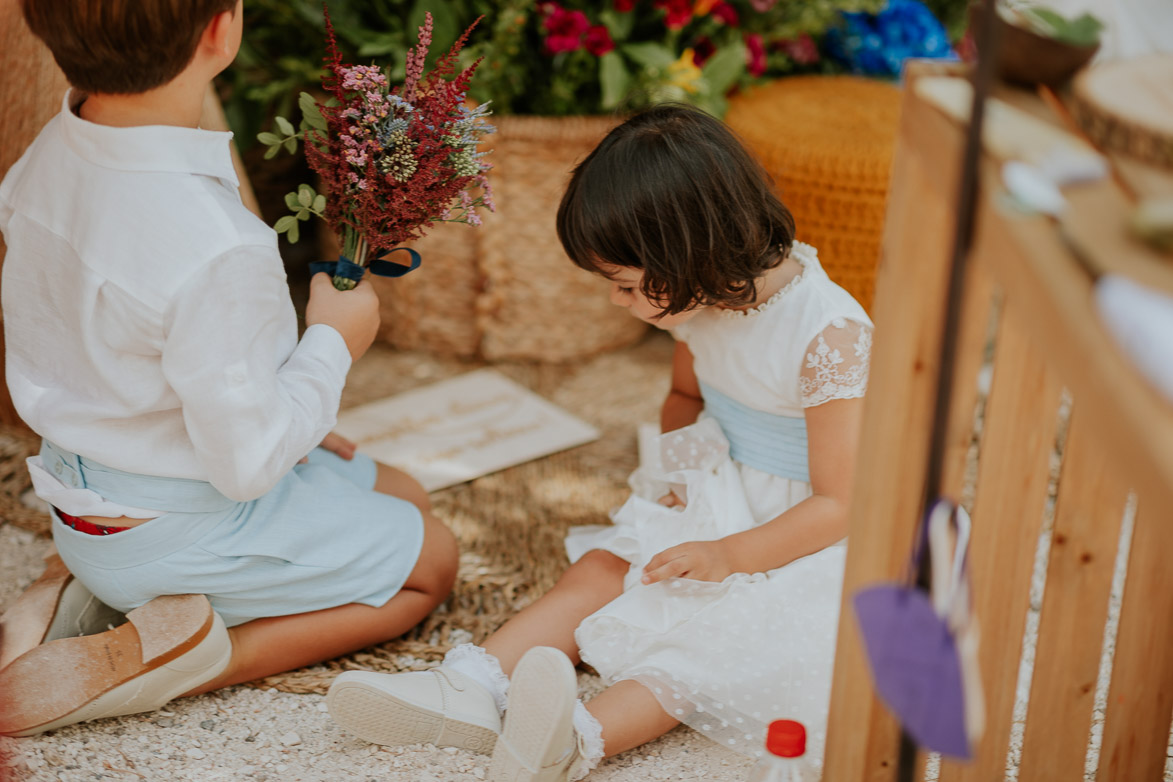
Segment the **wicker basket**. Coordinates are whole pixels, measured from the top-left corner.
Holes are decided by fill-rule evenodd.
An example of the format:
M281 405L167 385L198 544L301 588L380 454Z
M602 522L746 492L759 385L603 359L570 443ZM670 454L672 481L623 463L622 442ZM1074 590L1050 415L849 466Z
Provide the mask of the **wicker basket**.
M782 79L733 98L725 121L742 137L773 177L781 197L796 218L797 238L815 246L827 274L850 292L870 310L882 235L887 190L899 117L900 89L890 84L852 76L813 76Z
M439 354L499 360L512 359L555 361L574 360L634 342L645 332L646 325L608 302L607 281L576 268L563 253L555 232L555 213L570 171L615 123L609 118L500 117L493 120L499 131L487 139L494 168L491 174L497 213L484 213L484 224L478 228L456 225L437 226L413 246L424 256L421 270L396 280L375 279L382 304L382 338L401 349L423 349Z

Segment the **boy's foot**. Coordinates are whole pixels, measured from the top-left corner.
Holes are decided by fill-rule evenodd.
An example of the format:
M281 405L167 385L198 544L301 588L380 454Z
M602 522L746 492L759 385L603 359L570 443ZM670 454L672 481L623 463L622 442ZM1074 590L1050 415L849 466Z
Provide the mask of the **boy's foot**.
M573 725L573 714L577 696L577 681L573 665L563 652L549 647L537 647L527 652L518 663L511 679L504 729L494 749L488 778L490 782L562 782L580 777L578 741Z
M223 622L203 595L176 595L157 598L127 614L127 622L111 630L88 636L53 640L27 652L0 671L0 735L28 736L84 721L156 710L172 699L213 679L230 663L231 643Z
M53 553L45 559L46 567L41 576L21 594L0 619L0 670L34 647L52 640L101 632L125 622L125 615L99 601L83 584L72 575L57 554Z
M452 746L483 753L491 752L501 728L501 718L492 694L472 678L442 665L426 671L391 674L357 671L341 673L330 686L327 698L329 712L334 721L350 733L372 743L394 746L427 743L440 747Z

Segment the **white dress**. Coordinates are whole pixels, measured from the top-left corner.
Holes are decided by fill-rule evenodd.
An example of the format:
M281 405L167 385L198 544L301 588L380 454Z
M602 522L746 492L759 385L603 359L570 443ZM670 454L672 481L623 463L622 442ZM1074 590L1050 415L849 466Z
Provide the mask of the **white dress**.
M582 622L575 634L583 658L609 683L631 678L650 688L666 711L725 747L749 756L762 754L767 724L776 719L797 719L808 728L808 755L820 765L823 751L845 554L845 540L766 573L735 573L719 583L677 578L651 585L640 584L641 569L657 552L686 541L717 539L769 521L812 494L806 471L804 409L833 399L862 397L866 387L872 325L862 306L824 274L813 247L796 242L791 253L803 265L800 275L764 304L748 312L707 308L674 333L694 355L694 369L706 398L706 411L697 424L661 436L651 426L641 429L640 468L631 476L632 497L612 515L613 525L573 528L565 543L572 562L591 549L608 550L632 563L622 595ZM800 427L801 464L768 472L730 458L730 439L737 455L743 435L716 411L720 402L742 408L752 419L749 436L771 422ZM673 486L688 499L685 508L669 508L656 503ZM768 437L766 460L777 448Z

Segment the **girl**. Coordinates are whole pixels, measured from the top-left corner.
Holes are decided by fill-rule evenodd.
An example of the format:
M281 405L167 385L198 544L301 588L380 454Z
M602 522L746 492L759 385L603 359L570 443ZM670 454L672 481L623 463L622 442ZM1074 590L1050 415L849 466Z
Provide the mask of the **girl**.
M683 721L724 746L747 755L760 754L769 721L796 718L808 727L810 755L821 759L828 705L853 469L869 356L871 322L861 306L823 273L814 248L794 241L794 220L772 191L768 177L721 122L691 108L660 105L615 128L574 172L558 212L558 235L573 262L612 281L611 301L677 337L672 386L662 410L662 435L641 438L641 467L632 477L633 495L613 516L614 525L573 530L566 544L573 564L549 593L514 617L478 647L459 646L433 671L392 675L346 672L333 683L328 704L335 720L364 739L389 744L421 741L494 750L490 779L541 781L581 778L602 759L653 740ZM572 665L582 659L611 686L582 708Z

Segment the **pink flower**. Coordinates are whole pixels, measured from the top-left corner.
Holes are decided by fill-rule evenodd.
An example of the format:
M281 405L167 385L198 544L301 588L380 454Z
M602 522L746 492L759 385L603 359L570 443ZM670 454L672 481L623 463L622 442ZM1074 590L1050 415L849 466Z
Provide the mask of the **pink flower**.
M587 50L592 54L596 56L601 56L614 49L615 45L607 28L602 25L594 25L589 28L585 35L584 43Z
M817 46L809 34L803 33L795 38L782 40L775 42L774 47L781 51L798 64L808 65L818 62L820 58Z
M730 4L721 0L711 9L711 14L725 24L731 26L737 26L739 19L736 9Z
M636 0L614 0L614 9L619 12L623 13L630 12L636 6Z
M760 76L764 74L767 66L766 55L761 35L754 33L745 36L745 42L747 49L747 69L750 74L754 76Z
M664 9L666 13L665 23L669 29L679 29L685 26L692 18L692 5L690 0L656 0L655 7Z

